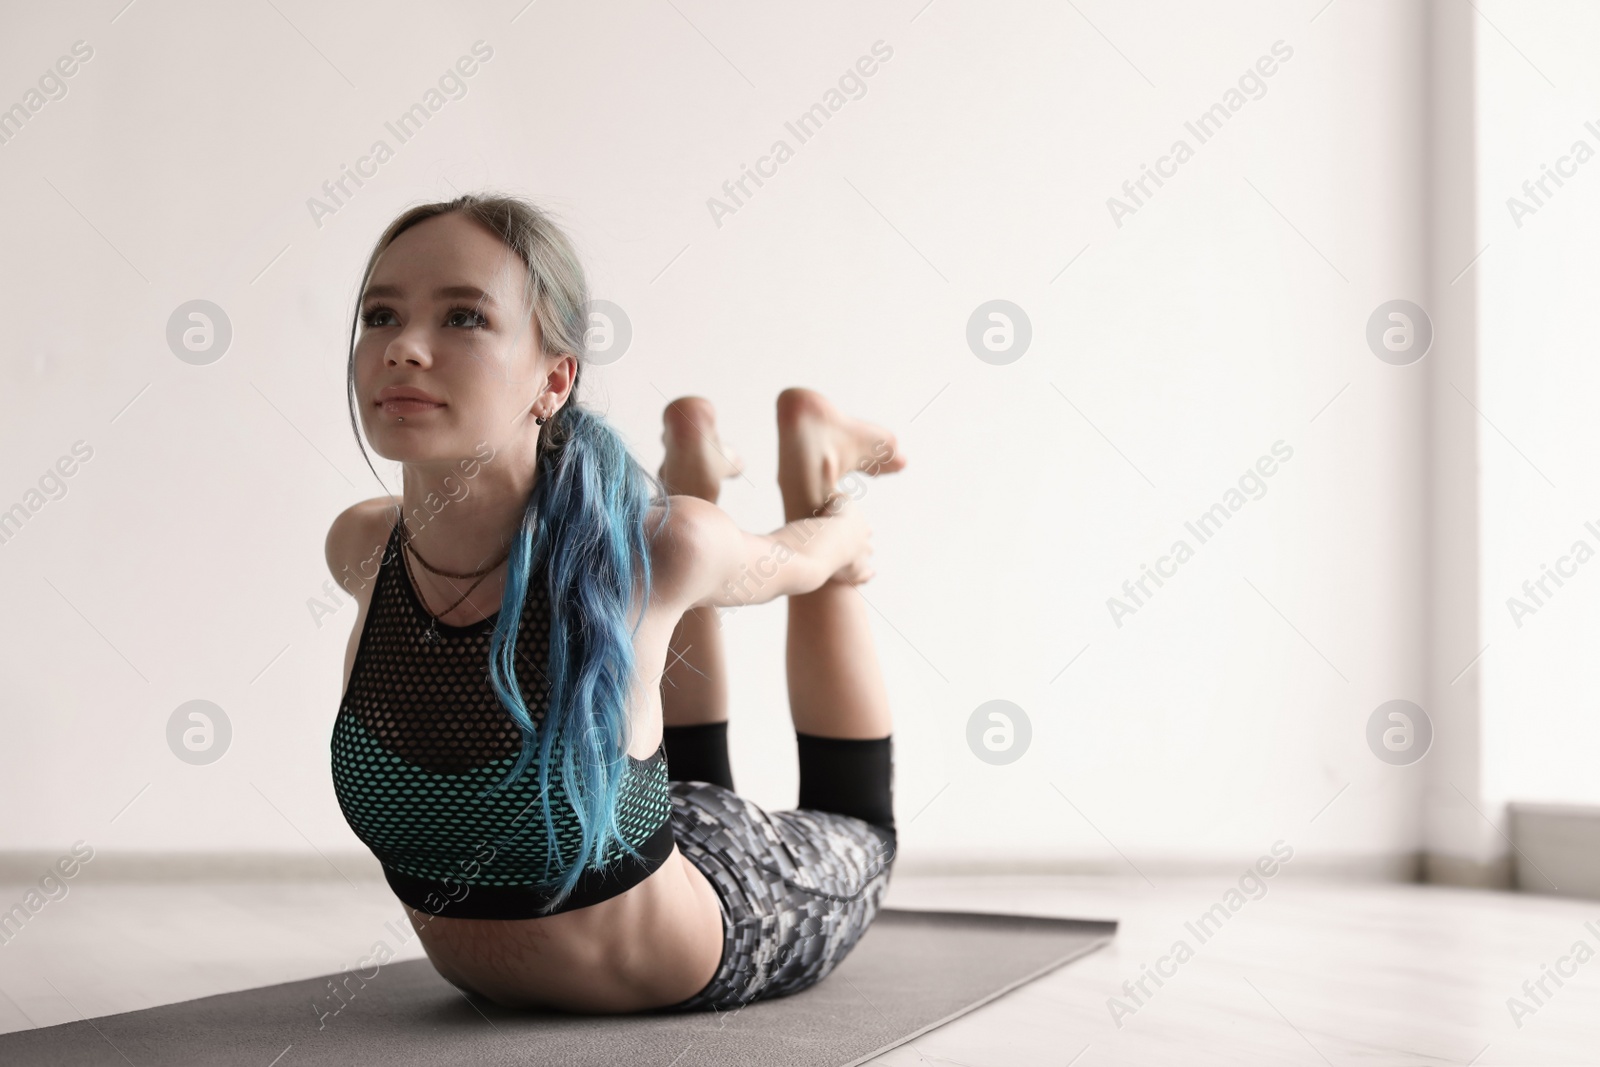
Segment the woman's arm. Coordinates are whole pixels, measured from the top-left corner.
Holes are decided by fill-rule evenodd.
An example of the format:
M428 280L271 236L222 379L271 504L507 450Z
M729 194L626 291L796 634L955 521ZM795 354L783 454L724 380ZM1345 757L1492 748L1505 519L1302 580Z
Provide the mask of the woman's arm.
M871 531L855 504L847 497L836 493L816 517L795 520L766 535L745 531L718 505L693 496L672 495L670 513L655 542L651 565L659 572L662 595L684 611L701 606L733 607L765 603L786 596L813 592L869 551Z

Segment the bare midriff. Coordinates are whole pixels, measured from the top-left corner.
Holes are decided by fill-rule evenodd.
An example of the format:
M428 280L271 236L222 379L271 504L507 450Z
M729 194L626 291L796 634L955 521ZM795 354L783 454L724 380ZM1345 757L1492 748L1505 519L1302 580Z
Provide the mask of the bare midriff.
M502 920L449 918L407 906L407 914L436 970L455 985L509 1008L549 1009L585 1013L631 1012L672 1005L695 994L711 980L721 961L723 932L720 906L711 883L675 846L665 862L647 879L623 893L587 907L533 919Z

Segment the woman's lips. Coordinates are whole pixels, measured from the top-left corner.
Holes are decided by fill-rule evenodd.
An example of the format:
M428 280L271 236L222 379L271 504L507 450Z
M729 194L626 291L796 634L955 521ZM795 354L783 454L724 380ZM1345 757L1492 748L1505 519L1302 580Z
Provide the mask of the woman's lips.
M392 399L382 402L381 407L384 413L402 415L426 411L443 407L443 404L413 399Z

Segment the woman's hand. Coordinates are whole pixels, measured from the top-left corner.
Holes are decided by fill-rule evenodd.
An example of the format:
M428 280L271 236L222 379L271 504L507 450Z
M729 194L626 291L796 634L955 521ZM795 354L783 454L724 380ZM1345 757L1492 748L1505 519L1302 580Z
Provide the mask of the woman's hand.
M840 570L830 577L829 581L852 586L862 584L874 577L876 573L871 567L865 555Z
M836 492L831 494L820 511L832 516L831 521L836 524L836 535L841 554L850 561L830 576L829 581L849 585L863 584L876 574L870 563L872 531L861 511L849 497Z

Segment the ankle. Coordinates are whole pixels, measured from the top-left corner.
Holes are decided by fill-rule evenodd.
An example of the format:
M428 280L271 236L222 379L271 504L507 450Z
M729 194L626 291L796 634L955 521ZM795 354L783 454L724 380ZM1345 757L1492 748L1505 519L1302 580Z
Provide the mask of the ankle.
M780 471L778 482L783 503L786 523L822 514L836 491L837 479L830 483L820 463L813 463L795 470Z
M783 493L784 519L785 525L808 520L814 520L827 517L833 514L837 507L832 502L834 494L801 492L792 494Z

